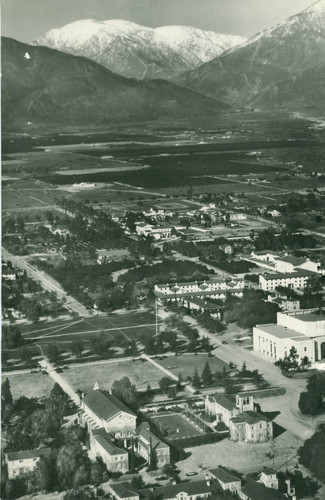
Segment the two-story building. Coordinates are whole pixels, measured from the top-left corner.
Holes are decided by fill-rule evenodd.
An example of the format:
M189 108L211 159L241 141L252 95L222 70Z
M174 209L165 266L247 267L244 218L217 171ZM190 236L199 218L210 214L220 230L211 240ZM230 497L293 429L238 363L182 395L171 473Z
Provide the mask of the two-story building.
M14 452L10 452L5 454L5 461L7 465L8 475L8 479L14 479L25 473L32 472L36 468L37 464L42 457L49 457L53 451L49 448L43 448L41 449L27 450Z
M238 394L235 396L218 393L214 395L207 395L205 402L205 412L211 416L215 416L216 423L223 422L229 429L231 439L235 441L242 441L255 443L269 441L273 436L273 426L272 422L261 414L255 411L253 396L246 394Z
M241 479L235 475L226 468L221 466L216 469L209 470L210 475L214 478L217 479L223 491L228 490L232 492L238 492L241 488Z
M140 455L146 460L149 465L152 465L152 461L154 461L156 467L160 468L165 465L170 463L170 449L169 445L164 442L160 439L151 431L148 423L144 422L137 429L137 450Z
M113 441L111 435L106 432L104 428L99 429L94 429L89 432L90 450L90 456L94 459L100 456L109 471L125 473L129 470L129 459L127 450L116 445Z

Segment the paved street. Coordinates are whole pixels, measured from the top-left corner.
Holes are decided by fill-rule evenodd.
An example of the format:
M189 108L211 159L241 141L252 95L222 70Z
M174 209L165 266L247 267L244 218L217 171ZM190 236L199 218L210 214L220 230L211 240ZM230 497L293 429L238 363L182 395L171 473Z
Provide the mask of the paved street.
M66 293L62 288L58 282L57 282L43 271L40 271L25 260L21 257L12 254L2 247L2 259L8 260L12 262L13 266L26 271L27 275L33 279L40 282L41 286L46 290L50 292L55 292L59 300L65 298L65 305L67 307L81 316L86 317L90 317L91 315L89 311L79 302L71 296Z

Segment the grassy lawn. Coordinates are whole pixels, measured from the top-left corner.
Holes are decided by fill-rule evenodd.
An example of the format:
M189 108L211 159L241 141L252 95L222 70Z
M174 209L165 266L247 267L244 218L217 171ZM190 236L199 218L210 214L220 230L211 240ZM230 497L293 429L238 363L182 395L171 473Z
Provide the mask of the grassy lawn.
M176 414L172 414L158 415L150 417L154 420L155 424L163 429L168 433L168 437L178 439L183 438L200 435L202 434L197 428L185 419L182 415Z
M131 382L135 384L138 390L145 390L148 384L153 388L158 387L158 383L164 374L148 362L143 362L139 360L134 362L116 362L68 368L61 375L72 385L75 390L79 388L86 391L92 390L97 381L101 389L109 390L115 380L120 379L125 376L129 377Z
M49 393L52 388L54 384L53 380L47 375L40 372L39 373L35 373L9 374L2 377L2 382L8 377L10 384L13 397L15 399L19 398L20 396L33 397L37 398L45 396Z
M223 367L229 368L225 362L214 356L209 357L207 354L200 354L196 355L192 354L184 354L176 357L169 357L165 359L157 361L165 368L169 370L173 373L177 375L181 373L183 378L193 375L194 370L197 369L200 376L207 361L209 363L212 373L223 370Z

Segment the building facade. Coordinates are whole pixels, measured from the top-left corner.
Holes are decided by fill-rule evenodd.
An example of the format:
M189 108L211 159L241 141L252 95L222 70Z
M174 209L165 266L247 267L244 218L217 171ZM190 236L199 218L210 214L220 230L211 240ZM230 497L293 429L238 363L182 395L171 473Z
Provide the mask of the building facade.
M26 473L32 472L36 468L37 464L42 457L47 457L51 455L52 451L50 448L44 448L42 449L29 450L14 452L10 452L5 454L5 461L7 465L8 475L8 479L14 479Z
M89 438L90 444L90 456L94 459L100 456L109 471L125 473L129 470L129 458L127 450L118 446L112 441L112 437L103 429L95 429L90 432Z
M137 432L137 450L140 455L147 461L149 465L153 465L152 461L156 462L154 465L160 468L165 465L170 464L170 449L169 445L164 442L157 437L150 429L149 424L143 423L138 427Z

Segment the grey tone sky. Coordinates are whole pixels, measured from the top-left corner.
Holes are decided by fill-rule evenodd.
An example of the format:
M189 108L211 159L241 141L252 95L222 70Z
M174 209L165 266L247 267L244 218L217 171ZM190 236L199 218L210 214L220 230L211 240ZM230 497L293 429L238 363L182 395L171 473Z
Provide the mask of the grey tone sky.
M26 42L46 33L50 29L61 26L79 19L91 18L99 20L114 19L124 19L148 26L154 27L174 24L194 26L199 28L213 30L217 32L251 36L264 29L273 26L277 23L315 3L313 0L2 0L2 34Z

